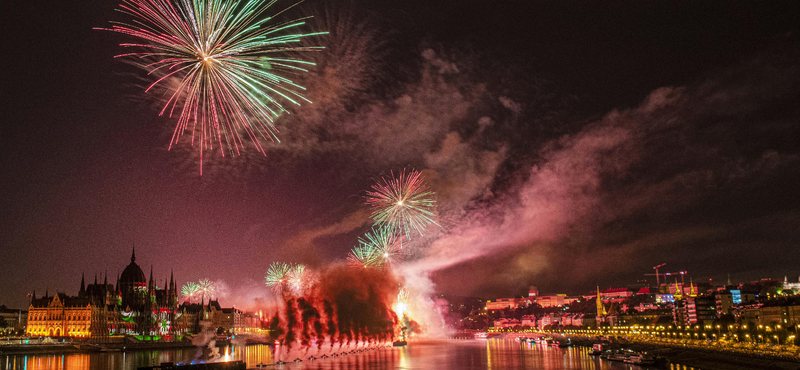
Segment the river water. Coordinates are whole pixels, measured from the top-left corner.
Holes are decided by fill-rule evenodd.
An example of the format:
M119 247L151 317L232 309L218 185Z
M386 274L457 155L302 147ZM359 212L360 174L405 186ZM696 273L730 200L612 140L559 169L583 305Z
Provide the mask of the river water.
M448 340L413 342L405 347L389 347L349 354L356 347L330 348L324 345L323 350L294 348L290 350L280 346L275 349L265 345L233 346L219 348L224 360L244 360L249 368L255 368L259 364L269 364L268 369L300 370L304 369L327 370L404 369L437 370L504 369L583 370L593 369L612 370L638 370L642 367L604 360L587 355L587 349L581 347L555 348L515 341L511 339L485 339L481 340ZM0 368L6 369L83 370L100 370L111 369L134 370L141 366L151 366L166 362L184 363L192 361L198 352L193 349L54 355L0 355ZM347 355L323 359L318 357L347 351ZM691 368L673 364L670 370L691 370ZM279 359L289 363L283 365L274 365ZM315 360L308 360L311 355L319 358ZM293 362L297 358L301 358L303 362Z

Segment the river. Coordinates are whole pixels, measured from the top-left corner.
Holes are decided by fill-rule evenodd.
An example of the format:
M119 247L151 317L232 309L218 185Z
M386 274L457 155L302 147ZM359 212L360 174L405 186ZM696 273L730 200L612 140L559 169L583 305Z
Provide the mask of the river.
M309 360L310 356L320 357L324 354L348 352L354 349L345 347L332 350L326 345L320 352L315 348L308 350L296 348L287 351L285 347L278 346L275 350L266 345L232 346L219 348L224 360L244 360L249 368L255 368L259 364L269 364L271 369L301 370L305 369L330 370L403 369L438 370L504 369L585 370L595 369L608 370L637 370L641 367L603 360L587 355L587 349L582 347L556 348L518 342L511 339L485 339L481 340L447 340L412 342L407 347L389 347L323 359ZM197 354L197 350L192 349L52 355L0 355L0 368L18 370L100 370L111 369L134 370L141 366L149 366L167 362L182 363L192 361ZM673 364L670 370L691 370L691 368ZM284 365L274 365L278 359L289 362ZM297 358L302 358L303 362L292 362Z

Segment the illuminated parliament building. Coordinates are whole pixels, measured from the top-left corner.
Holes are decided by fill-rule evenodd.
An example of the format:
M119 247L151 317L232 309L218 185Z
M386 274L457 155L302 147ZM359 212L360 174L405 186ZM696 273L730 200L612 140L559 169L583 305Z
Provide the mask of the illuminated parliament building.
M135 250L131 256L130 263L117 278L116 285L109 284L107 274L102 284L98 284L96 275L94 284L86 285L82 275L78 296L69 296L63 293L57 293L51 296L47 293L38 299L34 290L28 313L27 334L31 336L43 336L89 338L98 339L123 336L133 336L141 340L170 339L175 336L179 337L187 331L188 327L177 327L173 325L178 307L178 296L177 285L171 273L168 287L162 288L156 286L151 267L149 282L145 279L144 271L136 264Z

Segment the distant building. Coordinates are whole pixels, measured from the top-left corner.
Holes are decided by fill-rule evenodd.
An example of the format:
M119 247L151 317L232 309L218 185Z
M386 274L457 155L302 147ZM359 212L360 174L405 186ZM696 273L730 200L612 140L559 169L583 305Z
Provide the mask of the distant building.
M714 299L709 297L688 297L686 300L686 312L688 316L688 320L690 324L702 323L717 319L717 313Z
M549 325L561 324L563 318L560 314L554 313L543 315L543 316L537 319L537 326L541 329Z
M677 326L682 326L689 325L689 317L686 305L686 301L682 300L675 300L673 307L673 323Z
M799 277L798 282L794 283L792 283L788 282L788 277L787 279L786 275L782 287L783 291L791 290L793 295L794 294L800 293L800 279Z
M551 294L547 295L542 295L537 298L535 302L542 307L560 307L566 305L566 294Z
M715 296L716 300L715 304L717 312L717 318L731 313L731 310L734 304L733 301L733 295L730 290L724 290L718 292Z
M788 306L775 306L765 307L758 305L739 307L733 310L733 313L739 322L746 323L753 323L759 325L769 325L778 324L788 326L796 325L800 324L800 306L796 305Z
M527 315L522 317L521 324L522 326L535 327L537 326L536 317L533 315Z
M519 307L522 302L527 301L520 298L500 298L493 301L490 300L486 302L486 310L500 310L508 308L515 308Z
M5 324L6 325L0 325L0 331L7 329L17 331L25 329L27 322L27 311L22 310L18 309L10 309L3 305L0 308L0 317Z
M522 324L523 323L519 320L513 319L508 319L502 318L504 319L499 319L494 321L494 327L497 328L512 328L516 326L521 326Z
M610 288L605 290L600 291L600 295L603 303L619 303L635 295L634 291L630 290L627 288ZM597 296L597 291L593 291L585 298L593 298Z

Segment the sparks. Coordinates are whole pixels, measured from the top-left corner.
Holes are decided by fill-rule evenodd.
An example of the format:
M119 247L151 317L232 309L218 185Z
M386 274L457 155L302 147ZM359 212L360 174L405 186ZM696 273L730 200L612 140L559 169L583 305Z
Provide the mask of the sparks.
M401 233L408 239L411 235L411 230L416 230L421 236L423 230L430 224L437 224L433 219L436 202L431 198L434 194L424 182L420 172L413 170L407 173L404 169L396 179L393 174L389 179L383 178L367 192L366 202L373 209L372 218L376 223L393 229Z
M191 133L191 145L198 144L202 166L203 150L213 150L215 142L222 153L239 154L244 145L244 138L249 138L260 153L266 154L261 140L279 141L273 123L281 114L288 113L287 104L299 106L302 101L309 102L301 93L306 89L291 80L288 76L308 71L304 67L315 63L294 58L295 52L321 49L321 47L301 45L302 39L328 33L324 32L303 33L298 30L306 24L306 18L283 22L275 22L263 13L278 0L122 0L120 11L132 17L131 24L116 22L109 28L95 28L125 34L141 41L134 43L123 43L119 46L138 50L115 56L131 58L155 80L144 92L157 88L163 89L166 101L159 115L168 112L169 118L178 113L177 123L169 147L176 144L183 133Z
M355 267L376 268L387 268L392 266L397 263L401 262L404 255L402 247L403 236L396 233L391 229L387 227L378 227L373 229L365 234L363 238L359 238L359 245L353 248L348 258L349 264Z

